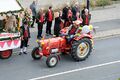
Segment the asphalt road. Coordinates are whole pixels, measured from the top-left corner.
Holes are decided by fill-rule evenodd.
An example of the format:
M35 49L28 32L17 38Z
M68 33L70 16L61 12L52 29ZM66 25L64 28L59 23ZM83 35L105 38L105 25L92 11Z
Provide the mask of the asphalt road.
M28 54L26 55L18 55L19 48L15 50L13 55L10 59L4 60L0 60L0 80L27 80L31 79L36 80L34 79L38 78L38 80L118 80L116 79L120 78L120 67L119 69L120 63L120 36L118 37L111 38L102 40L95 40L95 49L91 54L87 60L80 62L74 62L71 57L67 55L61 56L62 59L61 60L56 67L52 68L48 68L45 63L46 59L45 57L40 61L34 61L31 57L31 51L33 48L33 47L37 46L36 41L35 43L36 37L36 29L31 29L31 37L29 45ZM116 20L102 21L104 22L91 23L95 26L96 26L100 27L96 30L99 31L114 29L119 28L120 19L114 19ZM73 70L73 72L70 72L65 74L62 73L70 71ZM104 65L105 64L110 63L113 62L112 64ZM55 76L52 75L56 74L56 73L61 75L55 75ZM54 77L48 77L48 78L45 76L52 76ZM29 3L25 3L26 6ZM74 71L74 70L78 70L79 71ZM101 65L103 66L98 66ZM43 78L45 79L40 79ZM45 30L45 27L44 28ZM117 61L119 62L116 62ZM61 73L63 74L60 74Z
M114 20L109 20L100 22L90 23L95 27L100 27L98 28L97 29L98 33L100 31L104 31L109 30L116 29L120 28L120 19L112 19Z
M33 78L39 78L44 77L47 75L53 75L57 73L59 74L60 73L77 69L82 69L77 71L65 74L58 75L56 76L43 79L41 80L74 80L72 79L77 80L118 80L116 79L120 78L120 68L119 70L120 63L120 36L117 36L119 37L115 37L101 40L95 40L95 49L91 54L85 61L79 62L74 62L71 57L67 55L61 56L62 59L61 60L56 67L52 68L48 68L45 63L46 59L44 56L41 60L42 61L34 61L31 57L31 50L35 45L29 47L29 53L26 55L24 54L20 56L18 53L14 53L12 57L10 59L4 60L0 60L0 80L28 80L30 79L37 80ZM112 64L104 65L102 64L111 63L109 62L113 62ZM34 44L36 42L31 42L31 44ZM115 61L119 61L119 62L116 63ZM101 65L103 66L98 66ZM88 66L88 70L87 68Z

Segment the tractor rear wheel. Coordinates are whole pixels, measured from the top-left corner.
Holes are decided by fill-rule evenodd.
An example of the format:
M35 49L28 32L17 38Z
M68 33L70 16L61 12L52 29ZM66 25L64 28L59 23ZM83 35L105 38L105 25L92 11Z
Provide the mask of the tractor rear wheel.
M12 54L12 50L6 50L4 51L0 51L0 59L6 59L10 58Z
M38 60L42 58L42 55L39 54L39 47L35 47L32 51L31 55L34 60Z
M46 62L47 66L51 68L56 66L58 62L58 56L56 54L52 54L47 58Z
M72 45L71 54L72 58L76 61L82 61L86 59L90 54L92 50L92 44L91 40L87 38L84 38L78 41L74 41Z

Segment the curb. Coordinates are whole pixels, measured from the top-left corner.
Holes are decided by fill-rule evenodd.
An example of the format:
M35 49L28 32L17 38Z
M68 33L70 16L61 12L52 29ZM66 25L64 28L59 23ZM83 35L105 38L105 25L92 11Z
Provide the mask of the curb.
M103 6L100 7L90 8L90 11L102 10L114 8L116 7L115 4L111 4L113 5L109 5L102 7Z
M109 37L113 36L120 35L120 28L118 29L116 29L104 31L97 32L96 34L93 34L93 38L95 39L99 39Z

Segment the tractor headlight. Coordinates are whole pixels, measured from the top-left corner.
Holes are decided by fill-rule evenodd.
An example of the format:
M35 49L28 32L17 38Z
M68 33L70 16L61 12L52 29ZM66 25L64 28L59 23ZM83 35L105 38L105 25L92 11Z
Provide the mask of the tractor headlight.
M40 42L40 46L43 47L44 46L44 42Z
M44 42L37 40L36 41L41 48L44 46Z

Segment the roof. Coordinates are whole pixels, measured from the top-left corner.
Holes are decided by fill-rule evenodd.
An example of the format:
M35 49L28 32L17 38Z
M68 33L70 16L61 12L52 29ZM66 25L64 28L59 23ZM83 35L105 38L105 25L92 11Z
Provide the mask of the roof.
M0 0L0 13L14 12L16 12L22 10L22 7L17 0Z

